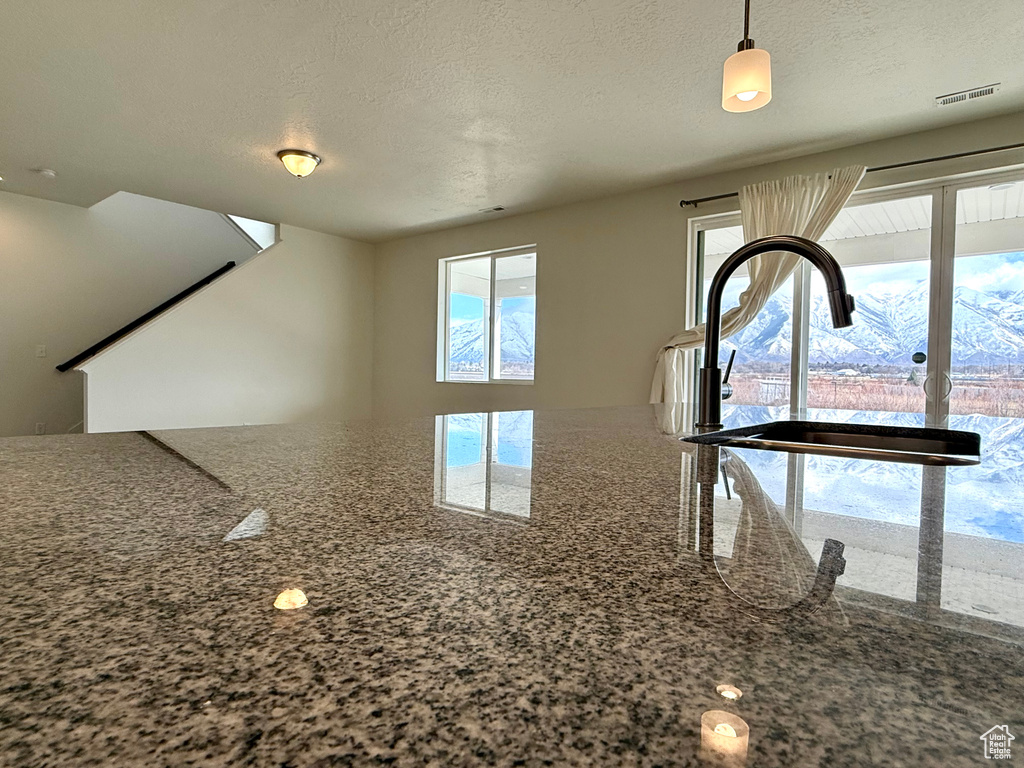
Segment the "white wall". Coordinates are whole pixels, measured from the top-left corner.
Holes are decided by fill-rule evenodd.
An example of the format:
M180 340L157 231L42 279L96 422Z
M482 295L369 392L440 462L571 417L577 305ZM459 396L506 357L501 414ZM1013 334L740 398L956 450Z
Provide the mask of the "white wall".
M47 433L63 433L82 421L82 376L75 373L57 373L55 367L233 259L239 263L254 254L250 245L217 213L120 192L89 209L0 192L0 436L33 434L36 423L45 423ZM47 347L44 359L34 356L38 345Z
M373 313L373 247L367 244L282 225L279 242L83 365L87 380L87 432L219 426L369 417L371 408Z
M591 201L378 244L375 281L374 414L381 417L436 413L638 404L647 402L658 347L684 325L684 296L687 289L687 219L736 209L735 199L681 210L679 200L736 191L743 184L798 173L811 173L853 163L875 166L1018 142L1024 133L1023 113L856 146L846 149ZM537 371L534 385L442 383L436 382L437 260L441 258L537 243ZM968 160L951 161L868 175L862 189L1024 162L1024 152L1017 151Z

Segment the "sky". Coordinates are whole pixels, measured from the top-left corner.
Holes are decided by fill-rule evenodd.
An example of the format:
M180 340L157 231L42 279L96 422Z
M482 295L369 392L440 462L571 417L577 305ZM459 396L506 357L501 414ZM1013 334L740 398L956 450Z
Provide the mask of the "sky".
M1024 290L1024 252L963 257L956 258L956 283L980 291L1006 290L1015 291Z
M457 323L471 320L480 321L484 318L484 300L480 297L457 293L452 293L450 300L450 312L451 320ZM502 300L502 311L508 314L515 312L525 312L531 314L535 312L536 302L536 297L521 297L519 298L506 298Z
M929 280L929 263L925 261L883 263L843 268L843 272L847 285L847 291L854 296L871 294L876 295L909 293L922 282ZM812 293L823 295L825 290L823 280L816 272L812 277Z
M509 314L520 312L531 314L535 313L536 303L536 297L532 297L509 298L502 299L502 313Z
M955 261L955 283L981 292L1002 291L1024 291L1024 251L999 254L957 257ZM929 261L913 261L856 266L843 268L848 290L853 296L871 294L879 295L907 293L929 277ZM740 292L747 287L747 276L731 278L723 295L723 309L737 305ZM812 275L812 293L822 294L825 286L819 272L815 271ZM792 281L779 291L792 295ZM705 296L711 281L705 280Z
M1024 252L956 257L955 262L955 285L965 287L982 292L1024 290ZM844 272L849 292L854 295L862 294L906 293L929 277L929 263L925 261L914 261L845 268ZM820 276L816 272L812 278L816 291L824 290Z
M479 297L458 293L452 293L450 297L450 316L452 321L459 322L470 320L483 320L484 300Z

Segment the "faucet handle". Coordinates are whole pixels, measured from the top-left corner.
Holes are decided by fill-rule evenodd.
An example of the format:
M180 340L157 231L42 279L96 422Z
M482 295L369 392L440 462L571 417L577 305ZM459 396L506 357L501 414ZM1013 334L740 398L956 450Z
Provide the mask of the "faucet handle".
M726 368L722 382L721 393L722 391L721 400L727 400L733 395L733 387L728 382L730 376L737 350L734 348L731 353Z

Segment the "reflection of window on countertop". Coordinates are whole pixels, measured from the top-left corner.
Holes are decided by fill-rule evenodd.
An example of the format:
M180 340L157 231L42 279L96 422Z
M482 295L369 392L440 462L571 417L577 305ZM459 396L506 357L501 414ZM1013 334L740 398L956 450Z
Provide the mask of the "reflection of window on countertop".
M949 428L978 432L985 450L980 466L946 468L828 456L813 456L737 448L729 449L730 461L744 463L815 561L820 561L824 540L831 538L844 543L845 573L836 580L839 603L917 616L927 610L930 621L1021 641L1024 630L1024 528L1020 506L1020 451L1024 426L1022 420L974 415L950 417ZM714 493L714 556L727 564L734 555L745 499L735 491L729 465L723 461L731 486L728 494L720 477ZM888 414L870 411L830 411L827 420L849 423L884 423L915 427L925 426L919 414ZM723 408L723 421L730 427L787 417L760 406L728 405ZM681 501L680 546L688 554L698 552L695 512L687 491ZM695 476L692 458L684 456L682 489L691 489Z
M530 517L532 462L533 411L515 411L508 412L460 414L437 417L435 436L435 503L439 506L472 514L494 514L512 519L526 519Z

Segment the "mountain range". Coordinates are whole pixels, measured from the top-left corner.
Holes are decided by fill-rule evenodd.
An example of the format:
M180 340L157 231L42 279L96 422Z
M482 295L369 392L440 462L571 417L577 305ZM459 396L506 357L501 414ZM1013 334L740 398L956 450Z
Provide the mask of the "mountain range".
M929 285L923 280L906 292L858 295L853 327L838 330L832 326L827 300L820 294L813 295L810 316L809 362L813 364L910 366L913 353L927 350ZM979 291L959 285L954 291L953 338L953 365L991 365L1024 364L1024 291ZM737 349L737 363L754 361L789 363L792 346L792 296L785 288L772 296L753 322L733 337L722 341L724 361L732 349ZM500 330L501 359L508 364L533 364L535 353L535 313L515 312L502 316ZM453 371L482 370L484 350L484 322L466 321L451 326L450 357Z
M858 295L853 327L843 329L833 329L827 301L821 294L813 296L810 317L809 360L811 364L888 365L910 365L913 353L927 350L929 286L922 280L908 292ZM973 365L1024 364L1024 291L983 292L960 286L954 289L953 340L953 365ZM751 324L722 344L724 360L733 348L737 349L737 363L756 361L789 363L792 344L792 295L784 289L775 294Z
M506 365L533 366L535 351L535 313L519 311L501 315L499 327L499 342L503 367ZM451 371L482 371L484 358L484 324L482 320L470 320L451 325L449 357Z

